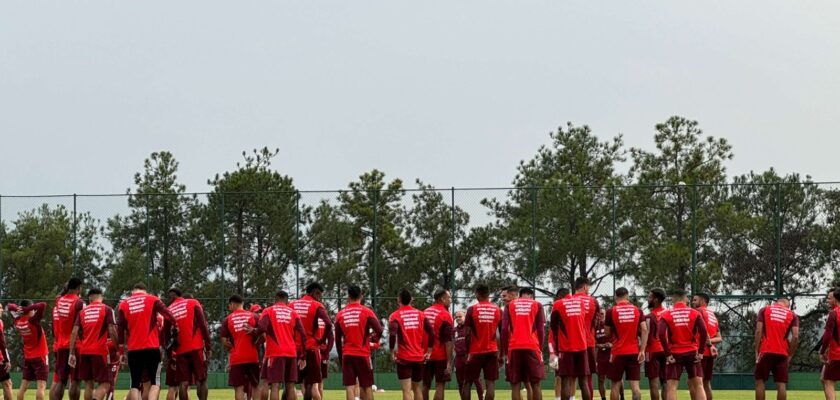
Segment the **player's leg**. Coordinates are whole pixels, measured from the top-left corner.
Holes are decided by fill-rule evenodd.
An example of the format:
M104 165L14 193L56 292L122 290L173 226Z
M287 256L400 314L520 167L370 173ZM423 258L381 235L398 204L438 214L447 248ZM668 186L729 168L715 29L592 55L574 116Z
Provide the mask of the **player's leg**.
M786 383L778 382L776 382L777 397L777 400L785 400L787 399L786 392Z
M3 396L4 400L12 400L13 398L13 387L11 379L7 379L0 383L2 386Z
M36 400L44 400L46 392L46 384L47 384L46 380L38 380L36 384Z
M411 382L410 378L405 378L407 379L399 379L400 386L403 400L412 400L412 394Z
M651 400L665 400L660 398L660 390L663 390L660 387L660 381L658 377L648 377L650 396Z
M823 379L823 386L825 398L827 400L835 400L835 381L826 379Z
M701 376L697 376L688 379L689 390L694 392L694 400L705 400L705 392L703 386L703 380Z
M521 386L519 382L512 382L510 383L511 387L511 399L514 400L521 400Z
M421 382L417 381L412 381L411 384L413 396L412 397L413 400L418 400L422 399L423 393L422 394L423 390L422 391L423 386Z
M765 382L764 380L756 379L755 382L755 400L765 400ZM778 389L778 384L777 387Z
M246 400L246 394L245 387L244 385L242 386L235 386L234 388L235 400Z
M479 400L484 400L486 392L485 393L485 388L483 384L479 378L476 378L473 383L475 384L477 396Z
M563 382L562 377L558 376L554 376L554 392L555 400L566 400L563 396L563 390L562 392Z
M541 400L543 399L541 387L541 380L542 379L538 380L534 379L536 380L531 381L533 400Z
M29 381L26 379L22 379L20 385L18 392L17 400L24 400L24 398L29 386Z
M266 379L263 377L260 382L256 390L256 395L258 399L263 400L267 400L268 398L269 390L269 386ZM265 364L263 366L265 369ZM260 372L263 373L265 372Z
M71 376L69 380L68 394L69 400L79 400L81 393L81 382L80 382Z
M485 389L484 400L494 400L495 398L495 380L491 380L485 379Z

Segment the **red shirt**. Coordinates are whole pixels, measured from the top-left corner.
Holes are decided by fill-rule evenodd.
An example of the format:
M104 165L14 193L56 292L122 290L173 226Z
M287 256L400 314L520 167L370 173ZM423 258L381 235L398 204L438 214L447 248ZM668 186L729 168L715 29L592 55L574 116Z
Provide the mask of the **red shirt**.
M396 359L409 362L424 362L425 354L428 348L432 347L434 338L434 332L431 325L427 320L423 312L409 305L400 306L389 318L389 343L392 350L396 347Z
M588 346L587 340L588 326L584 298L580 296L569 296L558 300L553 304L551 317L551 328L553 332L556 345L556 350L560 352L578 352L586 350Z
M312 297L308 295L304 295L301 299L291 302L290 305L301 318L304 330L306 334L305 348L308 350L317 350L325 341L325 336L328 330L332 331L332 324L324 306ZM323 333L318 331L322 323L324 327Z
M828 357L829 361L840 360L840 329L838 329L838 314L840 314L840 307L835 307L831 312L830 310L822 338L822 344L820 353L823 354L827 349L828 353Z
M109 336L109 327L115 323L114 313L112 308L100 302L96 302L88 305L80 311L76 320L76 325L79 329L79 337L81 341L79 348L79 354L109 356L108 342Z
M177 345L173 352L177 355L188 353L194 351L203 349L210 346L210 342L209 331L204 313L200 303L194 299L187 299L178 297L169 305L168 309L176 320L178 331L178 336ZM169 332L169 326L164 324L164 332Z
M711 338L715 337L717 335L719 328L718 320L714 312L710 310L709 311L707 307L703 306L698 308L698 310L703 318L704 322L706 326L708 337ZM704 357L711 357L711 348L715 346L711 345L705 347L704 353Z
M485 300L467 308L464 324L468 332L467 337L469 354L478 354L493 353L498 351L497 338L497 333L500 329L501 321L501 311L498 306Z
M430 360L435 361L441 361L449 359L446 353L446 344L452 341L454 322L452 316L444 306L438 303L436 303L427 308L424 312L426 318L432 326L435 338Z
M23 341L24 359L34 359L47 356L49 352L46 339L46 334L44 329L41 325L41 321L44 315L46 307L46 303L40 302L21 309L22 316L15 320L14 326ZM36 310L32 317L25 316L30 310Z
M638 354L640 350L639 346L640 326L642 319L642 313L637 307L631 304L626 300L620 301L606 313L605 325L611 328L611 335L613 339L613 346L611 350L611 354L616 355L621 355Z
M175 323L175 319L158 297L148 294L144 291L138 291L120 303L118 310L117 322L119 334L119 343L126 343L129 351L160 348L160 342L158 320L158 315L162 316L171 324ZM123 337L127 333L127 340Z
M4 326L2 320L0 320L0 363L4 363L5 361L10 359L10 358L6 344Z
M55 340L53 346L56 350L69 348L69 342L72 331L78 312L82 310L84 303L77 294L67 294L57 298L55 307L53 309L53 332Z
M572 296L575 297L579 297L583 299L584 308L586 316L585 318L585 322L587 330L586 335L587 348L591 348L595 347L595 323L596 317L600 309L600 305L594 297L586 293L577 293Z
M759 349L759 354L777 354L789 356L789 345L788 338L793 328L799 325L798 317L790 310L777 304L773 304L763 308L757 313L757 321L763 324L762 336Z
M655 354L663 352L664 350L658 338L658 329L660 316L666 309L660 305L660 306L649 311L651 312L644 317L649 322L649 331L648 342L646 350L649 354Z
M294 357L299 356L296 338L296 333L299 340L303 341L306 335L300 318L294 310L286 304L279 302L263 310L259 324L259 333L265 332L266 338L266 347L265 358L284 357Z
M247 327L257 328L257 320L252 312L241 309L234 311L225 318L221 325L220 332L220 336L228 339L232 346L229 351L229 365L234 365L254 363L259 363L258 349L255 340L254 336L246 331Z
M358 303L350 303L336 314L335 324L336 332L335 337L336 347L340 357L347 355L352 356L369 357L371 353L371 342L375 341L377 342L383 331L381 324L371 309ZM373 329L373 335L369 332Z
M545 319L542 305L533 299L517 298L509 303L505 308L503 317L502 332L502 351L509 354L510 350L522 349L526 349L541 353L544 333Z
M659 331L658 332L660 341L666 354L676 354L695 353L704 348L708 336L703 319L698 311L692 308L687 307L685 303L680 302L675 304L672 308L662 313L660 317Z

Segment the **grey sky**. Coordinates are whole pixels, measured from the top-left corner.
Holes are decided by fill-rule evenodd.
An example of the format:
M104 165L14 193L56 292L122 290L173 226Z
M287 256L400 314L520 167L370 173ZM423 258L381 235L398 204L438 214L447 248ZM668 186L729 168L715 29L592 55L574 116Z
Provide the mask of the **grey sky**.
M342 188L363 172L376 167L413 185L414 177L441 186L508 186L518 163L548 141L547 132L568 121L590 125L604 139L623 132L628 146L652 147L653 125L676 113L698 120L707 133L731 139L736 157L728 166L732 174L775 167L810 174L817 180L840 180L835 154L840 143L840 1L703 1L699 2L483 1L286 1L264 2L156 1L132 2L5 2L0 9L0 194L124 192L150 151L170 149L181 162L181 178L190 190L207 190L206 178L233 167L243 150L265 145L282 149L275 166L303 189Z

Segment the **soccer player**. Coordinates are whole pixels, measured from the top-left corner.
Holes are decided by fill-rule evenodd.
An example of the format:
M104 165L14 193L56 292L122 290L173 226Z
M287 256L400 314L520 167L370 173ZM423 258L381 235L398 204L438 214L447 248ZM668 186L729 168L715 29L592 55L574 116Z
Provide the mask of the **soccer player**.
M462 388L466 380L466 361L469 353L466 338L466 328L464 324L465 315L465 311L459 311L455 313L455 320L456 324L453 339L453 348L455 355L455 359L454 364L459 393L461 393ZM476 379L472 382L476 387L478 400L483 400L484 396L484 388L480 379Z
M606 400L606 381L609 370L611 355L612 342L611 338L606 335L604 324L606 314L606 310L600 309L596 321L596 365L596 370L598 377L598 388L601 399Z
M777 400L786 400L786 384L788 380L788 366L799 342L799 321L797 315L790 310L790 301L785 298L780 298L775 303L761 309L756 316L755 342L756 362L754 375L756 382L756 400L765 400L765 383L772 371L777 392Z
M550 320L550 327L555 341L554 346L558 353L556 360L552 360L552 364L557 364L556 375L561 377L561 400L568 400L574 395L576 379L582 379L590 374L589 358L587 351L587 334L589 330L585 305L586 299L582 296L568 296L568 290L561 290L558 294L563 295L561 299L555 301L553 305ZM583 384L581 388L581 396L583 400L592 400L592 394L587 385Z
M383 327L372 310L361 304L363 296L360 286L352 285L347 289L348 303L336 316L335 325L335 343L342 369L342 383L345 388L346 400L352 400L356 397L354 391L357 380L359 385L359 397L363 400L372 400L373 373L370 348L371 340L378 340L382 335Z
M705 293L696 293L692 299L692 306L699 311L704 320L707 329L708 339L704 353L702 362L703 372L703 383L706 396L706 400L712 400L713 396L711 384L714 364L718 351L715 345L722 342L722 337L720 332L717 318L714 312L707 308L710 301L710 296Z
M828 294L827 302L830 310L821 341L820 354L821 360L824 364L822 372L822 377L824 392L826 400L835 400L835 382L840 379L840 327L838 327L838 314L840 314L840 289L835 289Z
M79 312L70 336L68 365L75 369L76 379L86 382L85 399L104 400L110 391L111 381L109 358L108 337L113 341L117 341L117 334L113 309L103 303L103 291L92 287L87 294L89 304ZM79 349L75 345L80 338ZM77 359L76 350L79 355Z
M4 326L2 320L4 309L2 303L0 303L0 386L2 386L3 396L3 400L11 400L13 396L12 389L12 382L10 378L9 372L11 368L10 356L6 344Z
M654 288L649 291L647 298L647 304L649 312L645 317L649 332L645 368L645 372L649 382L650 394L652 400L660 400L665 398L664 394L666 379L665 375L666 357L664 350L658 337L659 318L666 309L661 305L665 302L666 294L662 288Z
M62 400L69 379L70 383L68 393L71 400L78 400L80 395L80 387L74 376L73 367L68 365L70 344L69 340L77 315L85 305L80 297L82 286L81 279L74 277L67 282L62 294L57 298L52 317L54 341L53 345L55 353L55 369L53 382L50 392L50 399L55 400Z
M590 372L584 378L579 381L580 389L583 390L585 385L588 389L589 393L593 393L592 374L595 373L596 363L595 338L595 322L596 316L599 312L600 306L598 302L593 296L589 295L590 285L588 278L582 276L577 278L574 283L574 296L582 298L586 315L585 321L587 328L586 337L587 349L587 355Z
M643 319L641 311L634 305L629 302L629 292L624 286L615 290L616 304L606 313L605 322L605 335L612 338L614 343L611 352L610 367L608 377L612 383L610 400L620 400L620 395L622 378L626 377L632 392L633 400L641 400L640 383L640 368L645 359L645 349L647 344L648 334L647 325L642 323Z
M24 400L30 382L36 381L36 400L44 400L48 375L48 355L49 351L46 339L46 333L41 324L47 304L43 302L33 304L30 300L23 300L19 306L9 303L8 308L14 319L14 327L20 336L23 344L23 355L22 378L18 394L18 400Z
M229 352L229 385L234 387L235 400L246 400L246 387L255 387L259 384L260 372L259 357L255 338L253 334L257 327L257 321L253 313L243 309L244 299L238 295L232 295L228 301L228 309L230 313L222 322L220 328L220 336L222 344Z
M302 321L296 312L288 304L288 293L280 289L275 295L275 304L264 309L256 332L256 336L265 335L266 350L261 372L260 391L263 398L270 389L270 400L280 400L279 390L281 382L284 387L284 396L286 400L296 400L295 388L298 372L306 367L305 353L296 344L305 342L306 336Z
M684 368L688 376L689 390L695 393L694 400L705 400L705 392L703 388L701 363L708 336L703 318L698 311L687 306L688 297L684 290L675 290L672 295L673 307L660 315L658 334L666 357L666 399L675 400L678 384Z
M175 319L177 328L177 344L173 350L174 358L175 368L179 390L179 398L183 400L189 399L189 389L191 382L195 381L198 400L207 400L208 393L207 380L207 359L211 357L211 343L209 331L203 309L200 303L193 298L185 298L179 288L171 288L167 292L170 302L168 309ZM168 323L164 323L163 332L167 339L172 329Z
M128 395L128 400L140 400L144 372L149 380L149 386L146 398L158 399L160 389L158 379L158 372L161 360L160 339L157 321L159 314L171 324L176 325L176 320L163 303L158 297L147 293L145 284L139 282L133 286L131 295L119 304L117 319L118 344L125 344L131 378L131 388Z
M403 287L398 294L399 308L389 316L389 346L392 358L396 364L397 374L402 391L403 400L420 400L422 396L421 386L423 375L423 368L426 361L430 358L434 341L434 332L432 326L421 311L412 306L412 296L408 290Z
M332 329L327 336L326 329L326 325L324 321L319 319L318 322L319 325L317 333L317 337L327 337L327 342L319 345L319 349L321 364L320 366L322 382L318 386L320 399L324 399L324 386L323 381L327 379L328 376L330 353L334 345L334 333Z
M301 319L306 333L305 347L306 367L299 372L298 383L302 383L304 400L321 400L321 387L323 381L321 355L321 346L334 339L332 322L324 306L320 301L324 291L323 286L315 281L306 286L305 290L306 294L298 300L291 302L291 306ZM319 335L319 328L323 323L324 333Z
M424 368L423 385L423 399L428 400L433 378L436 382L434 400L443 400L447 382L451 381L451 373L453 369L454 355L453 333L454 329L454 321L448 309L451 305L452 299L450 292L444 289L439 289L433 294L434 304L424 310L424 314L427 320L432 326L434 333L434 344L431 355Z
M461 399L466 400L470 399L472 383L483 374L485 385L485 400L493 400L495 395L495 382L499 377L498 338L498 333L501 327L501 311L499 307L489 301L490 289L486 284L478 284L474 291L478 303L468 307L465 316L465 334L469 353L466 362L466 377L461 389Z
M539 384L544 377L544 369L542 355L542 346L544 338L545 317L542 305L534 300L534 291L529 288L521 288L516 299L511 300L504 309L501 338L501 355L508 360L506 364L507 378L511 384L511 394L513 400L521 400L520 386L524 383L533 390L528 390L529 400L542 400Z

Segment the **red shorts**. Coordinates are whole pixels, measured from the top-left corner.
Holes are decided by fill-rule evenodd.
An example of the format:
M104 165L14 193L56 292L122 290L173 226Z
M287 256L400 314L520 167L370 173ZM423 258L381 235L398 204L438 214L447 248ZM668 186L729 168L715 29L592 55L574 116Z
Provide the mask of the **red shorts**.
M676 362L666 365L666 380L680 380L683 370L685 370L689 379L703 376L702 367L701 362L697 361L695 352L689 352L691 353L674 354L673 356Z
M374 382L373 370L370 357L362 356L354 356L344 355L342 361L342 383L344 387L355 386L358 380L359 385L364 388L371 387Z
M69 366L68 362L70 353L69 349L57 349L55 352L55 370L53 382L59 382L66 383L68 379L74 376L73 368ZM76 352L77 358L78 360L78 352Z
M208 371L207 364L203 350L195 350L190 352L179 354L175 357L176 365L176 374L178 382L203 382L207 380L207 375Z
M260 376L260 367L259 363L247 363L243 364L230 365L228 385L234 387L245 386L249 385L254 388L258 385Z
M662 383L666 380L665 373L666 360L667 358L663 352L659 352L657 353L649 353L649 358L645 365L645 373L649 380L654 379L658 377Z
M840 381L840 360L832 360L827 364L823 366L822 373L822 379L832 381Z
M321 357L320 350L305 350L306 366L298 372L298 383L313 384L321 383L323 379L321 372L322 372L321 365Z
M29 381L47 381L49 369L47 356L36 358L24 359L22 370L22 379Z
M88 354L83 354L77 357L77 365L74 372L75 378L73 379L84 381L92 381L100 384L105 383L110 383L112 380L109 361L107 356Z
M788 367L788 358L786 355L770 353L764 353L759 356L759 359L755 367L754 376L755 379L765 381L769 379L771 372L776 383L787 383L789 378Z
M424 369L424 362L416 362L397 360L396 365L397 376L399 380L409 379L413 382L421 382L423 377Z
M610 361L609 372L607 378L614 382L620 382L624 376L629 381L640 381L641 372L640 374L641 366L638 360L638 354L626 354L624 355L614 355Z
M703 379L705 381L710 381L712 378L714 366L715 361L716 357L709 356L709 357L704 356L701 362L702 363Z
M426 387L431 387L432 380L438 383L443 383L451 381L451 370L450 373L445 372L448 365L448 360L429 360L425 365L423 371L423 382Z
M591 374L590 370L588 353L587 349L582 351L574 352L559 352L558 367L555 373L556 376L579 377L587 376Z
M465 377L466 381L471 382L479 378L483 372L484 379L490 381L494 381L498 379L499 375L498 354L494 352L493 353L471 354L468 357L466 364L466 375Z
M515 349L511 350L506 371L507 380L512 383L534 382L539 383L545 376L545 368L540 354L533 350L525 349Z
M597 375L601 376L605 376L609 373L609 369L611 352L610 350L600 350L597 352L596 363L596 369Z
M265 380L270 384L279 383L293 383L297 381L298 369L297 358L293 357L272 357L266 359L263 363L261 370L261 378Z

